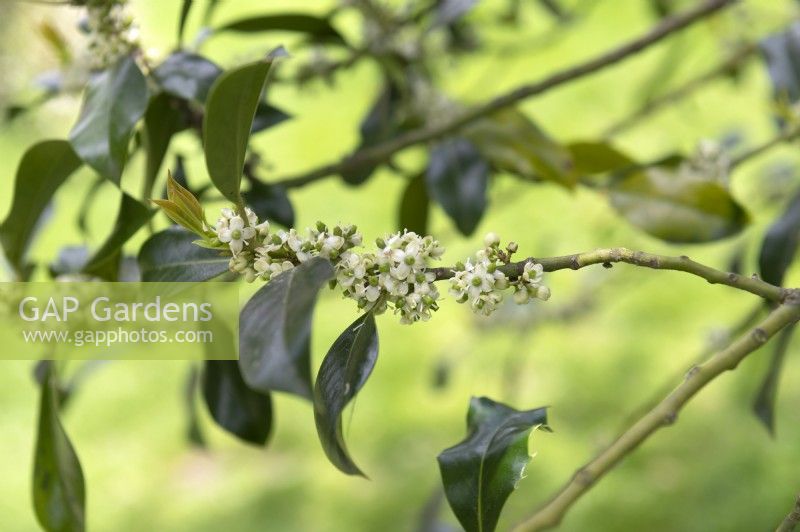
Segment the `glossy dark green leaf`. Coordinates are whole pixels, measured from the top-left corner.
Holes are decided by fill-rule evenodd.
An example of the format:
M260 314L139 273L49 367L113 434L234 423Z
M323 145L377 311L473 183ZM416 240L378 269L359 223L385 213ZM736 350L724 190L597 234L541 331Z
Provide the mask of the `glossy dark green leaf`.
M190 52L180 51L173 53L153 71L153 78L165 92L177 97L201 103L206 101L209 92L213 84L222 73L222 69L214 63L204 57Z
M258 105L251 129L251 134L255 134L279 124L291 118L291 115L276 107L266 103L262 102Z
M160 93L152 98L144 117L143 142L146 156L145 171L144 197L148 198L152 196L153 188L161 168L172 138L177 133L186 127L184 112L176 99L166 93Z
M95 75L88 84L78 121L70 133L69 138L76 153L102 176L119 185L128 156L128 148L133 128L144 114L148 103L148 88L144 77L133 57L125 57L112 68Z
M153 235L143 244L138 256L139 265L143 281L150 282L201 282L216 278L227 272L230 258L217 251L200 247L193 243L198 237L194 234L179 227L173 227Z
M577 181L569 151L555 141L525 115L516 109L509 109L475 122L463 131L464 136L471 141L496 170L513 174L530 180L549 180L571 188Z
M134 234L150 220L155 212L123 191L117 218L110 234L85 266L82 272L112 281L116 280L119 271L122 247Z
M387 81L370 109L360 125L360 143L356 151L360 151L390 139L402 131L402 125L399 120L398 115L402 101L401 93L393 82ZM345 182L351 185L360 185L368 179L379 165L375 164L361 164L345 168L341 175Z
M680 243L698 243L718 240L739 233L747 224L750 218L740 204L733 198L725 185L716 181L699 179L693 176L683 176L671 166L652 166L619 174L609 186L609 198L612 206L629 222L651 235L667 242Z
M314 412L318 435L324 451L329 459L338 469L347 474L365 476L355 464L349 454L344 439L342 423L342 414L346 406L364 386L374 367L378 354L378 336L373 313L368 311L350 324L330 348L321 365L314 388Z
M238 363L234 360L205 360L202 388L205 402L213 419L225 430L244 441L258 445L265 445L270 433L272 424L272 408L270 395L250 389L242 377Z
M471 236L482 218L488 202L487 193L489 174L489 165L473 144L468 140L461 138L454 138L442 142L432 148L426 175L427 188L430 196L440 204L462 234Z
M206 162L210 177L215 186L227 199L236 202L240 199L240 186L247 148L255 114L261 97L262 91L275 56L271 55L264 59L226 72L217 79L211 89L207 101L203 127Z
M25 256L40 218L57 190L71 174L81 166L81 161L66 140L49 140L37 143L28 149L23 156L17 169L14 186L14 193L9 214L0 226L0 238L7 261L19 272L23 269Z
M289 13L280 14L256 16L233 21L216 28L215 33L227 32L258 33L275 31L298 32L306 35L314 42L323 42L345 44L343 36L331 25L328 19L305 14Z
M637 164L632 159L608 143L604 142L577 142L567 145L566 148L570 153L573 163L573 171L577 176L596 174L622 170Z
M190 12L193 5L193 0L183 0L179 16L178 30L177 35L179 43L182 43L186 25L188 18Z
M775 408L779 381L785 358L791 339L796 328L796 323L782 330L775 343L769 366L757 393L753 406L753 410L758 419L763 423L771 435L775 436Z
M790 102L796 102L800 97L800 23L795 22L784 31L770 36L764 39L759 44L764 55L776 98L786 99Z
M539 427L547 429L546 408L520 411L485 397L471 399L467 420L468 436L458 444L442 452L438 457L439 466L447 499L457 518L467 532L490 532L495 530L503 506L524 475L525 468L530 460L529 439L532 430Z
M270 220L289 228L294 226L295 215L293 207L284 188L252 180L250 188L244 195L245 201L253 210L258 216L259 220Z
M185 432L187 440L194 447L203 449L207 447L207 442L200 421L197 402L197 398L200 387L200 372L196 366L192 365L189 370L184 387L184 405L186 416L186 427Z
M239 324L240 357L239 362L245 382L252 388L263 392L283 391L311 399L310 346L312 315L318 292L333 275L333 267L329 261L319 256L274 277L253 296L242 309Z
M761 278L770 283L778 286L782 285L786 271L794 260L800 243L800 189L791 200L782 214L769 228L762 242L759 257L759 266Z
M420 174L410 180L403 193L400 204L399 213L399 225L398 230L407 229L421 235L428 234L429 199L424 174Z
M108 182L103 176L95 175L93 180L86 193L83 195L79 209L78 215L76 220L76 224L81 234L85 237L90 236L90 226L89 221L92 208L101 191Z
M33 484L33 503L36 516L40 524L45 530L57 532L81 532L85 530L85 490L83 474L79 460L69 439L60 422L57 398L58 394L52 365L48 365L41 389L41 395L38 426L34 455Z

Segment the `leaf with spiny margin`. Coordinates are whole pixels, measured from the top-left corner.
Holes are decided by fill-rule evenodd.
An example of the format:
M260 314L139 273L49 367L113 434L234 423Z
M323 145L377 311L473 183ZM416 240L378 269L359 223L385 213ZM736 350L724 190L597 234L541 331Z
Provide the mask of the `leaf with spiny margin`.
M155 212L123 191L117 218L111 232L104 242L84 267L83 273L96 276L106 280L115 281L118 275L122 249L125 243L141 228L150 220Z
M342 413L347 405L361 389L372 372L378 356L378 336L373 313L370 311L361 316L348 326L332 345L321 365L314 388L314 412L318 435L325 453L334 466L346 474L366 476L353 461L346 447L342 427Z
M222 254L218 251L204 248L194 244L197 235L178 227L173 227L152 235L142 246L138 256L138 260L143 282L202 282L216 278L227 272L230 258L229 254Z
M255 293L242 309L239 323L240 355L239 362L244 379L250 388L264 392L282 391L310 399L312 395L310 361L310 342L313 311L319 291L334 274L333 265L325 258L315 257L289 270L272 277L269 282Z
M83 532L85 528L85 488L83 474L79 460L71 443L59 419L58 396L53 365L48 363L41 387L41 394L38 427L34 453L33 484L33 505L37 519L42 527L46 530L62 532Z
M495 529L503 506L523 476L525 468L530 460L529 439L532 431L538 427L549 431L545 408L520 411L485 397L477 398L472 397L467 418L468 435L464 440L439 454L438 460L447 499L457 518L467 532L490 532Z
M693 175L684 175L674 166L681 161L675 160L670 163L637 168L616 174L608 186L609 200L616 211L632 224L655 237L671 243L699 243L715 241L737 234L749 223L749 216L742 206L733 198L727 186L715 180L706 180Z
M66 180L73 173L83 164L68 142L64 140L46 140L31 146L24 154L17 169L14 186L14 193L10 212L0 226L0 238L7 260L18 273L24 270L25 256L40 218L56 191Z
M127 161L129 142L135 125L144 116L148 103L148 90L145 78L132 56L126 56L111 68L93 76L87 87L79 118L69 135L72 146L80 158L104 177L119 185L124 167Z
M426 176L427 189L431 197L438 202L463 235L468 236L474 232L484 213L488 203L487 194L489 175L489 165L473 143L463 138L451 138L436 145L431 150Z
M270 433L272 424L272 407L270 395L252 389L248 387L241 374L237 360L221 360L228 354L210 352L206 358L202 380L202 389L205 402L212 417L222 428L244 441L258 445L265 445ZM220 345L228 346L233 345L232 332L221 325L213 330L215 342L206 345L211 351ZM225 339L221 344L217 339L217 335L224 335Z
M276 58L286 54L282 48L271 53L264 59L226 72L217 78L210 90L206 104L203 127L206 164L211 180L224 197L237 204L240 199L240 188L246 154L253 122L270 69Z

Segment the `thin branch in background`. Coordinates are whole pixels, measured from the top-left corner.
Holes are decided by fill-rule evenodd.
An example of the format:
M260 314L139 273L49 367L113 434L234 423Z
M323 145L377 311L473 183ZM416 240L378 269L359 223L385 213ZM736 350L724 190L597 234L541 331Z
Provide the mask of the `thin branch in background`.
M652 46L673 34L733 4L735 0L708 0L680 14L664 19L647 33L596 57L534 83L523 85L480 106L470 109L454 119L444 123L415 130L375 146L361 150L341 160L298 175L279 179L273 182L287 188L300 187L331 176L337 175L348 169L369 164L376 164L386 161L396 153L408 147L438 139L448 135L475 121L495 113L530 97L542 94L554 88L607 68Z
M693 94L698 90L721 77L729 74L739 68L755 55L758 49L757 45L750 43L739 47L737 51L711 69L693 78L676 88L659 96L654 97L628 116L609 127L603 134L604 137L609 138L620 134L637 125L645 118L668 106Z
M800 126L783 130L780 134L765 142L745 152L732 160L730 166L731 171L740 165L756 157L781 144L800 138Z
M800 292L792 291L785 303L773 310L759 325L740 337L726 349L718 353L707 362L691 369L678 387L651 410L620 435L615 441L592 460L576 471L572 477L554 496L529 518L515 529L519 532L529 532L551 528L559 524L571 507L607 473L658 430L675 422L680 411L704 387L725 372L735 369L742 360L757 350L779 331L800 319Z
M775 532L792 532L800 522L800 496L798 496L794 507L790 513L786 517L777 528Z

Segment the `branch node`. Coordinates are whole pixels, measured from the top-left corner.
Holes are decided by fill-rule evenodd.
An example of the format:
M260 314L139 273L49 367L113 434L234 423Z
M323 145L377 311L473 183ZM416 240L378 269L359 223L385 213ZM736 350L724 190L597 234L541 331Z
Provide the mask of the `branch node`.
M767 332L761 327L756 327L758 328L753 329L752 333L751 333L754 340L758 345L764 344L768 340L769 336Z
M579 258L577 254L571 256L570 262L570 266L573 270L577 270L581 268Z
M731 272L732 273L728 273L728 281L732 283L736 283L737 282L739 278L738 274Z
M588 469L584 467L576 471L574 478L575 482L580 485L586 487L590 486L595 482L595 477Z
M611 262L607 261L605 262L603 262L602 265L604 268L609 269L613 268L613 264Z
M695 376L701 369L699 365L693 365L688 371L685 376L685 380L689 380Z
M678 415L676 411L672 411L663 416L663 425L668 426L673 424L676 422Z

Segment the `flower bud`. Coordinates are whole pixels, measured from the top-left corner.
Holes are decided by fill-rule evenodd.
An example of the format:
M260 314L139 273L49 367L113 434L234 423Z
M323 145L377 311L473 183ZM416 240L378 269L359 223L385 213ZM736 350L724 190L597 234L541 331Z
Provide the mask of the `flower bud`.
M333 234L336 236L342 236L343 232L340 226L336 225L333 230Z
M321 221L317 221L316 226L317 230L320 232L325 232L327 229L326 225Z
M518 244L514 242L510 242L507 246L507 251L510 253L516 253L518 249Z
M514 301L518 304L522 305L528 302L530 297L528 293L527 289L522 289L515 292L514 297Z
M484 239L484 243L486 247L495 247L499 245L500 241L500 237L494 232L490 232L486 234Z
M551 292L549 288L545 286L540 286L537 290L536 297L541 300L546 301L550 298Z
M383 238L377 238L375 242L377 247L382 249L386 247L386 244Z

